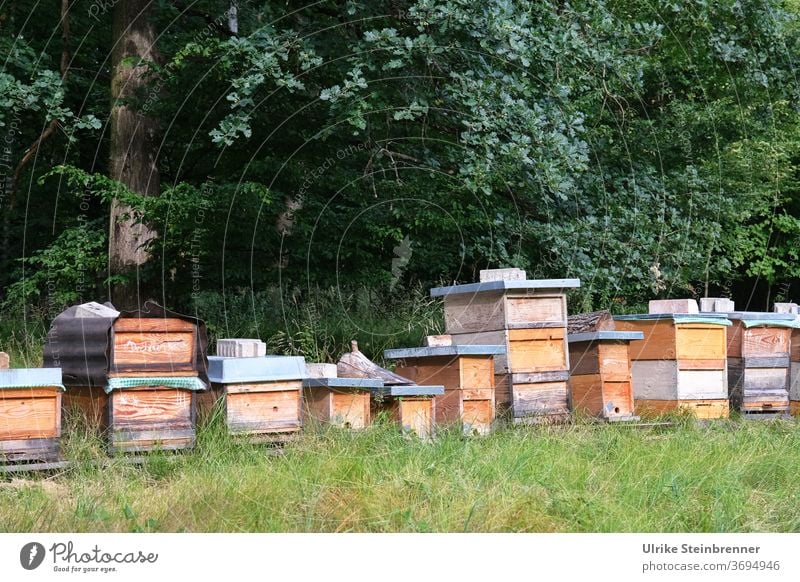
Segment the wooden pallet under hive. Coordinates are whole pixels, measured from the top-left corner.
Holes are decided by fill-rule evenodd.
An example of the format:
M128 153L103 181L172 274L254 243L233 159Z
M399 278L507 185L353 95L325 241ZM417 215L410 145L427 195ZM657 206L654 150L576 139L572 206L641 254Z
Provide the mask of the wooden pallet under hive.
M791 340L795 317L789 314L753 312L735 312L728 314L733 324L728 337L728 371L731 406L742 413L756 415L787 414L790 410L790 362Z
M679 408L686 409L700 418L724 418L728 416L728 391L726 330L730 323L723 314L644 314L615 317L615 324L618 330L643 332L643 339L632 341L629 347L635 409L638 414L656 414Z
M495 418L495 375L493 358L506 352L503 346L457 345L385 350L384 357L398 361L397 373L419 384L435 384L444 386L444 394L435 397L435 419L438 426L458 424L466 435L477 434L486 434L490 432Z
M230 435L247 437L250 441L279 440L289 434L297 432L302 428L302 380L305 370L305 363L302 357L283 356L231 357L210 356L208 371L211 389L207 392L198 394L200 419L207 421L218 410Z
M585 333L570 334L568 338L570 351L570 399L572 410L607 420L635 420L634 405L629 352L629 342L643 339L642 332L597 331Z
M57 368L41 368L37 369L0 369L0 466L4 470L24 469L28 468L45 469L52 467L60 460L61 412L61 402L63 389L61 371Z

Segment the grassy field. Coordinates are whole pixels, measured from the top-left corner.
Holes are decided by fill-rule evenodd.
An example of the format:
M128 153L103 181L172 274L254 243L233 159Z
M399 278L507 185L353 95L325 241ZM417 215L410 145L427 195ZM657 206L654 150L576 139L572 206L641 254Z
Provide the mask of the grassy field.
M487 437L467 439L446 431L430 444L403 437L391 426L378 426L360 433L311 429L277 456L265 447L234 443L215 424L200 429L197 450L186 454L152 453L142 466L115 460L102 468L92 461L104 458L101 440L74 425L66 444L67 456L77 462L74 468L54 475L26 475L0 482L0 530L14 532L42 531L291 532L563 532L800 531L800 425L795 422L723 421L702 426L680 419L674 427L644 430L579 422L566 428L504 428Z

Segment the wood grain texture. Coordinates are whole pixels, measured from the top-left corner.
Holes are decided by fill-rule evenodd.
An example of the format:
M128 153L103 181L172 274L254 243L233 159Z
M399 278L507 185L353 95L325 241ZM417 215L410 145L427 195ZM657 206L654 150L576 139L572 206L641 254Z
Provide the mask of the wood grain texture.
M569 353L570 371L571 375L586 375L597 374L600 372L599 353L599 343L595 342L582 342L578 343L573 343L569 344Z
M395 405L399 422L403 431L407 433L416 434L419 438L428 439L432 437L434 433L435 400L431 398L405 398L395 399Z
M504 296L502 292L449 295L444 298L445 333L450 334L474 333L501 330L505 328Z
M729 404L728 400L691 400L687 401L673 400L636 400L636 413L645 416L656 416L678 410L686 411L690 413L698 419L720 419L729 417Z
M566 382L555 382L551 383L527 384L516 384L512 386L513 410L513 416L517 418L533 415L563 414L568 412L568 386Z
M774 356L781 355L788 355L790 351L790 347L791 329L779 328L766 328L754 327L743 331L742 350L742 357Z
M599 369L604 381L609 382L630 382L630 368L629 349L627 343L621 342L603 342L598 345L599 351Z
M61 432L61 390L56 388L33 388L28 389L0 390L0 440L40 439L55 438L59 437Z
M123 317L118 319L114 322L113 329L116 332L139 333L193 333L196 327L194 323L177 318L137 318Z
M460 388L464 390L473 389L494 389L494 365L492 356L461 356L458 361L460 376ZM423 382L426 384L441 384L438 382Z
M800 329L792 329L791 332L790 356L791 362L800 362Z
M791 362L790 371L790 399L794 401L800 401L800 362Z
M603 413L606 418L612 419L618 417L632 416L634 413L634 403L632 387L630 380L626 382L616 381L604 381L602 387L604 408Z
M554 323L566 328L567 324L566 297L560 293L556 295L537 295L529 296L507 295L505 299L505 327L511 327L515 325L524 325L547 322Z
M322 423L328 423L330 419L332 403L332 394L329 389L319 388L311 388L307 387L303 389L303 417L304 421L311 420Z
M165 333L147 332L115 332L113 338L112 369L117 372L132 368L146 367L155 370L162 368L171 371L183 369L188 370L194 370L195 344L195 333L194 331Z
M571 400L571 408L584 414L591 416L602 416L604 408L604 403L602 387L602 380L600 374L575 375L571 376L569 384Z
M644 360L653 360L676 359L676 328L672 321L666 320L644 320L638 321L616 320L615 325L619 331L641 331L644 335L643 339L630 342L630 357L631 361Z
M678 375L677 364L675 360L638 360L632 362L631 369L634 399L638 402L640 400L677 400Z
M369 392L359 391L332 391L330 415L329 422L334 425L344 428L355 429L362 429L370 425L370 396Z
M685 400L700 399L705 400L728 399L728 387L727 376L723 370L677 370L677 400Z
M420 385L441 385L448 389L460 389L461 383L459 364L460 358L445 356L443 357L409 358L401 361L395 371L399 375L407 378Z
M4 468L8 467L10 463L38 461L43 462L52 462L60 459L60 441L58 437L51 437L49 438L25 438L16 440L4 439L0 439L0 472Z
M678 370L726 370L727 358L720 359L678 359Z
M465 436L474 434L481 435L490 434L495 417L495 409L493 401L489 400L467 400L463 402L463 428Z
M171 430L183 429L194 430L192 398L192 391L162 387L154 389L126 389L113 392L110 398L110 427L114 430L146 431L155 426L167 427Z
M290 430L299 430L301 426L301 393L299 389L276 391L272 390L261 392L228 392L225 403L226 409L226 420L229 432L233 434L246 433L268 433L274 431L284 432Z
M498 416L506 411L511 409L512 404L511 383L511 378L510 374L495 374L495 403Z
M726 327L715 325L691 324L676 324L676 359L683 360L720 360L727 357L726 340Z
M790 414L794 417L800 417L800 401L798 400L791 400L790 403L790 410L789 408Z
M509 331L509 365L511 373L531 373L568 370L568 348L563 328L546 328L544 329L514 330Z

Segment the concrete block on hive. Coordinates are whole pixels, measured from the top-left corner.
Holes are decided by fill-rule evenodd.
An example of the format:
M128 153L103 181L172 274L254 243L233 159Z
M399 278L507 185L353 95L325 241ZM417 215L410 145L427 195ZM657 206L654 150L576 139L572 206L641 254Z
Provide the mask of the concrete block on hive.
M649 303L649 314L655 314L682 313L699 313L697 302L693 299L669 299L667 300L651 300Z
M714 311L721 313L729 313L735 311L735 305L734 301L726 298L719 298L715 303Z
M217 356L226 357L248 358L253 357L262 357L266 355L266 344L258 339L220 339L217 343Z
M798 315L798 304L794 303L777 303L777 301L774 305L774 312L782 314L791 314Z
M715 305L718 298L709 297L705 297L700 299L700 312L713 312L715 309Z
M496 269L480 270L480 282L498 281L505 280L526 280L526 273L524 270L516 268L505 268L501 269Z
M424 343L425 347L434 347L451 346L453 342L452 341L452 336L448 334L446 335L434 335L426 336Z

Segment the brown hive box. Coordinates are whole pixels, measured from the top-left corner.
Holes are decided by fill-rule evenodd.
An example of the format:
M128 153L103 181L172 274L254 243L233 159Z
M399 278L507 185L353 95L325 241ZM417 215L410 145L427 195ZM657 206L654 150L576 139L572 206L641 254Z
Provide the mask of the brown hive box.
M495 382L493 358L506 352L503 346L453 345L416 348L385 350L385 358L398 361L397 373L417 383L443 385L444 393L434 398L436 425L458 424L466 435L477 434L486 434L491 431L495 417Z
M71 307L55 318L48 333L44 351L45 365L61 366L67 391L64 398L64 409L81 413L89 424L103 430L108 440L110 452L136 452L157 449L179 449L193 447L195 440L196 414L196 392L206 390L206 326L197 319L168 311L149 301L140 311L118 313L112 309L94 304Z
M230 434L248 437L250 441L277 440L302 429L302 380L305 374L305 363L303 357L285 356L238 357L210 356L208 371L211 388L208 392L199 395L199 410L201 419L208 420L217 409L221 411L226 428Z
M749 414L784 414L790 410L789 395L790 357L793 329L795 325L795 315L763 312L733 312L728 314L733 325L728 336L728 373L731 403L736 409Z
M61 404L63 388L60 368L38 368L34 369L0 369L0 460L1 470L50 468L60 459L59 444L62 423Z
M510 410L514 422L556 421L569 418L568 391L569 360L566 334L567 314L565 289L581 286L578 279L524 280L514 278L509 280L496 280L431 289L431 297L444 297L445 327L455 345L502 345L506 354L494 357L495 377L495 401L498 414L505 414Z
M615 316L616 329L623 331L638 331L643 333L643 339L632 341L629 348L635 405L636 412L642 414L658 414L677 409L686 409L699 418L725 418L729 415L726 337L726 330L731 325L725 314L718 313L696 314L677 313L673 314L648 314Z

